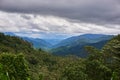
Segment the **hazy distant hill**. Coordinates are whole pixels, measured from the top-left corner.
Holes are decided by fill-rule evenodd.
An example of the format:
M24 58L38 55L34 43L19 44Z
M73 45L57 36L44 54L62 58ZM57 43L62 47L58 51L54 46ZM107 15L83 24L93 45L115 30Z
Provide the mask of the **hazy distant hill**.
M84 34L86 35L82 35L69 38L62 41L58 44L54 46L54 47L51 51L53 54L58 55L63 55L61 56L70 55L68 54L76 55L81 57L85 57L87 54L87 53L84 49L84 47L90 45L88 46L93 46L99 49L100 49L106 44L108 40L109 40L114 36L108 35L94 34Z
M54 46L53 45L54 48L64 46L69 46L78 45L82 45L88 43L94 43L105 40L108 40L112 38L112 36L110 35L96 34L83 34L85 35L76 36L68 38L62 41Z
M37 38L33 38L23 37L24 40L28 40L27 41L32 43L35 48L38 48L47 49L49 48L53 45L51 44L46 41L42 39Z
M56 55L62 55L62 56L71 54L76 55L81 57L85 57L86 55L86 51L84 50L84 46L89 45L94 46L100 49L100 48L104 46L105 43L113 37L112 35L95 34L83 34L85 35L75 36L62 40L60 39L42 39L36 38L24 37L20 37L27 41L31 43L32 43L35 48L40 48L46 50L48 50L52 53ZM7 35L16 36L14 33L10 32L6 32L5 34Z
M63 40L61 39L44 39L45 41L49 43L53 46L57 44Z
M35 48L42 48L42 49L47 49L53 45L51 44L50 43L42 39L39 39L39 38L21 37L23 39L29 42L32 43ZM13 33L12 32L5 32L4 34L6 35L10 35L10 36L17 36ZM20 37L20 36L19 36Z
M86 46L93 46L99 49L101 49L108 41L107 39L106 41L102 41L95 43L87 43L83 45L67 46L63 46L56 48L52 49L51 52L52 53L55 55L63 56L68 55L75 55L81 57L86 57L87 55L87 53L84 48Z
M14 33L10 32L4 32L5 35L16 36Z

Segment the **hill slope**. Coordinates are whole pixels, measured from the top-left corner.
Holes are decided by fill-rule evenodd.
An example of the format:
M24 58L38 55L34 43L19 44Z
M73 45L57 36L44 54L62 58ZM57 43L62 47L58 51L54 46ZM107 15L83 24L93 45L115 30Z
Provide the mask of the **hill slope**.
M26 41L21 38L13 36L5 35L2 33L0 33L0 52L9 52L18 53L22 52L25 53L29 53L30 52L32 48L32 44Z
M50 46L51 48L52 44L51 44L46 41L42 39L37 38L33 38L23 37L23 39L33 44L34 47L37 48L46 49L44 50L49 49Z
M99 49L100 49L106 44L104 43L108 43L106 42L111 39L113 36L109 35L94 34L84 34L86 35L82 35L69 38L64 40L58 44L54 46L55 47L51 50L51 54L52 53L56 55L63 55L61 56L70 55L68 54L76 55L82 57L88 56L87 55L87 53L84 49L84 47L90 45L88 46L93 46Z
M45 49L45 50L52 46L53 45L45 40L39 38L35 38L25 37L21 37L22 39L27 41L31 43L34 47L34 48L38 48ZM11 36L18 36L16 35L12 32L6 32L3 34ZM20 37L20 36L19 35L19 37Z
M95 34L83 34L85 35L75 36L71 37L64 40L63 40L59 43L52 47L54 48L64 46L70 46L73 45L71 46L75 45L79 45L77 44L82 45L88 43L94 43L102 41L111 39L113 36L111 35Z
M54 56L46 52L41 50L35 49L33 47L30 43L25 40L24 40L21 38L13 36L5 35L2 33L0 33L0 54L13 54L15 55L21 53L24 55L29 68L29 74L31 79L29 80L56 80L56 79L60 80L62 76L62 72L67 66L71 64L71 62L74 63L80 61L79 58L69 57L64 58L62 57ZM8 63L9 64L9 58L6 59L6 60ZM11 69L11 65L9 65L10 67L10 69L8 70L12 71ZM3 79L2 79L0 80L5 80Z
M70 46L62 46L51 50L51 54L52 53L55 55L63 56L70 55L75 55L81 57L87 57L88 53L85 51L84 47L87 46L93 46L99 49L101 49L108 41L107 39L106 41L102 41L95 43L89 43L82 45L77 45L69 47Z

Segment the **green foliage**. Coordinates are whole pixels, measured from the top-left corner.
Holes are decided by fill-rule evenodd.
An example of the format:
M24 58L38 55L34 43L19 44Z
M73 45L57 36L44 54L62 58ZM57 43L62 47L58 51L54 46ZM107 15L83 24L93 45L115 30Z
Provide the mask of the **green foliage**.
M10 80L9 78L9 74L8 76L6 71L6 73L4 73L3 66L4 65L0 64L0 80Z
M5 35L2 33L0 33L0 52L2 53L3 52L7 52L18 53L22 52L23 53L30 53L31 51L32 49L33 51L32 45L28 42L18 37Z
M110 69L104 64L104 60L103 53L101 53L101 51L96 49L93 47L87 46L86 49L90 54L87 60L86 61L86 72L90 80L110 80L111 78L111 76L112 72L111 74L111 69Z
M112 69L113 72L113 78L114 78L114 76L117 76L117 79L116 80L120 80L120 76L119 75L120 75L120 35L117 36L115 37L112 40L110 40L111 41L104 46L102 52L106 54L108 59L110 59L108 60L109 67ZM114 80L115 80L115 79Z
M1 33L0 34L0 76L0 80L120 80L120 39L120 35L117 36L111 40L104 46L102 50L99 50L95 48L90 46L86 46L85 48L89 55L87 58L82 59L78 57L70 55L70 56L63 57L55 56L44 51L40 49L37 50L37 49L32 48L32 46L29 42L25 41L20 38L16 37L7 36ZM22 52L24 54L20 55L22 54L18 54ZM29 70L28 68L29 66Z
M90 61L86 63L86 72L90 80L110 80L111 76L111 71L107 66L103 65L100 61L94 60L95 61Z
M28 72L28 68L26 64L26 62L23 56L24 55L18 55L6 54L8 53L4 54L6 53L0 55L0 62L2 66L1 68L2 72L3 75L4 73L6 77L7 76L8 79L6 80L28 80L29 77Z
M39 76L39 80L43 80L43 75L41 73Z
M71 64L67 67L65 69L63 73L62 79L65 80L87 80L87 74L85 72L85 65L84 65L80 63L74 63L72 64Z
M90 54L86 62L86 71L88 75L89 79L94 80L111 80L109 79L114 80L120 80L120 75L119 77L120 73L120 35L119 35L115 37L111 40L104 46L102 50L100 50L100 51L96 49L93 47L86 47L86 49Z

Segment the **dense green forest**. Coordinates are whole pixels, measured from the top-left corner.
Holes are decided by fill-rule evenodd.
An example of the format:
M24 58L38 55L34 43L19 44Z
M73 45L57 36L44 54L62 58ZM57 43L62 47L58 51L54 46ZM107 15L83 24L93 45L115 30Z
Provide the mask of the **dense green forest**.
M76 56L70 55L62 57L53 55L40 49L34 49L31 43L28 42L18 37L13 36L5 35L2 33L0 33L0 80L120 80L120 35L118 35L113 38L100 50L99 50L94 47L90 46L86 46L85 48L89 55L87 58L81 58Z

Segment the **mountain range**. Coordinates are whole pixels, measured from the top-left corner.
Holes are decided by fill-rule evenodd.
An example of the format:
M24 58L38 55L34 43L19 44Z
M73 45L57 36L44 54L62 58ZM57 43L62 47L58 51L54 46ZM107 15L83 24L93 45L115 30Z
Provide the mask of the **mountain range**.
M35 48L40 48L44 50L46 50L50 52L55 55L65 56L68 55L76 55L82 57L86 57L87 53L84 48L86 46L93 46L99 49L101 49L112 37L113 39L113 35L96 34L82 34L84 35L74 36L73 36L69 38L61 40L63 39L44 39L36 38L24 37L20 37L27 41L31 43L32 43ZM5 34L7 35L16 36L15 34L10 32L6 32Z
M60 39L48 39L34 38L28 37L24 37L18 36L25 40L31 43L34 47L35 48L40 48L44 50L48 50L49 49L54 45L60 42L62 40ZM13 36L17 36L15 33L11 32L6 32L3 34Z
M52 50L51 48L51 53L55 54L56 55L63 55L61 56L70 55L76 55L82 57L86 57L87 53L84 48L86 46L93 46L99 49L100 49L114 36L110 35L96 34L83 34L85 35L76 36L68 38L62 41L56 45L55 44Z

